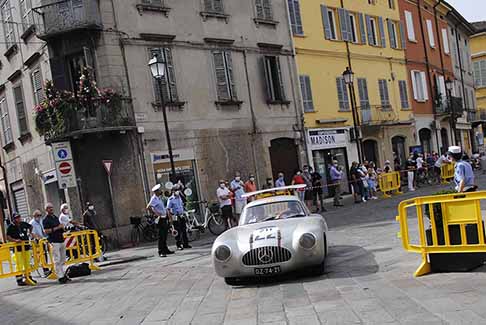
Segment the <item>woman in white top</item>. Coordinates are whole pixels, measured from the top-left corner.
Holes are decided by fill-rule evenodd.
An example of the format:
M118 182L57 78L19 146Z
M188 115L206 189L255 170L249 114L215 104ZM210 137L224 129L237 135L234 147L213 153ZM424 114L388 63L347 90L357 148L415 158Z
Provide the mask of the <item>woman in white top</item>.
M65 228L67 228L79 225L79 223L73 220L71 216L69 214L69 208L67 204L65 203L61 205L60 209L59 222L64 225Z

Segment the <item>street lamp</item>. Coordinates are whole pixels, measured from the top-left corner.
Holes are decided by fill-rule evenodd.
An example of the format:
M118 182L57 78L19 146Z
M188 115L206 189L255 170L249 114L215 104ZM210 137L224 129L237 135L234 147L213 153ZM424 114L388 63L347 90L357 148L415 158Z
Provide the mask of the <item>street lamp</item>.
M165 101L162 89L163 89L162 79L166 74L166 66L164 61L156 54L154 55L148 64L151 71L152 76L157 81L160 92L160 105L162 106L164 126L165 128L166 138L169 156L171 170L170 177L169 176L171 182L175 183L176 174L174 161L171 142L168 124L167 117Z
M450 124L452 135L452 140L454 145L456 144L456 140L457 136L456 131L456 120L455 109L453 104L452 95L452 91L454 84L453 79L452 81L449 77L445 82L446 89L447 91L447 95L449 104L449 108L451 113L450 120Z
M345 71L342 74L345 83L348 87L351 101L351 105L353 121L354 130L357 149L359 162L362 163L362 153L361 142L359 134L359 116L357 110L355 97L354 84L353 86L354 78L354 74L350 68L351 67L346 67Z

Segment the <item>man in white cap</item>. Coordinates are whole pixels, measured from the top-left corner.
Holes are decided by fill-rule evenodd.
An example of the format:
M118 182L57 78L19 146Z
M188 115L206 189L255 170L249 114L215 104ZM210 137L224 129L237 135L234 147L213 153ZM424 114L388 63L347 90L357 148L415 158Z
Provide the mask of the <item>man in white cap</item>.
M158 217L159 236L158 247L158 253L160 257L165 257L169 254L174 254L174 252L169 250L167 244L167 239L169 228L169 222L165 206L163 202L160 198L162 194L161 185L157 183L152 189L153 194L147 207L152 213Z
M470 163L462 159L463 153L461 147L457 146L452 146L448 148L448 155L452 160L455 165L454 181L456 185L457 192L471 192L476 191L477 187L474 183L474 175L472 167Z

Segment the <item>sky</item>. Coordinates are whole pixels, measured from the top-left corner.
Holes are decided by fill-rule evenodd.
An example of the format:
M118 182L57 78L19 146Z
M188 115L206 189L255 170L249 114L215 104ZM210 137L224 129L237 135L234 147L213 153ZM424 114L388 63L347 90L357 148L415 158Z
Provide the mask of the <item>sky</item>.
M447 2L453 6L458 12L470 22L482 21L486 21L486 0L447 0Z

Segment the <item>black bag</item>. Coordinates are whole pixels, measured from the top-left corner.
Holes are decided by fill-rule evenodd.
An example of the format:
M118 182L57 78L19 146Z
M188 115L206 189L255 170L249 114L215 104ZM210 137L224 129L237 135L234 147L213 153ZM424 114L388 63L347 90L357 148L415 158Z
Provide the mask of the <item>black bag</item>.
M91 274L91 270L88 263L80 263L82 264L73 265L68 268L66 272L67 276L70 278L74 278L83 276L87 276Z

